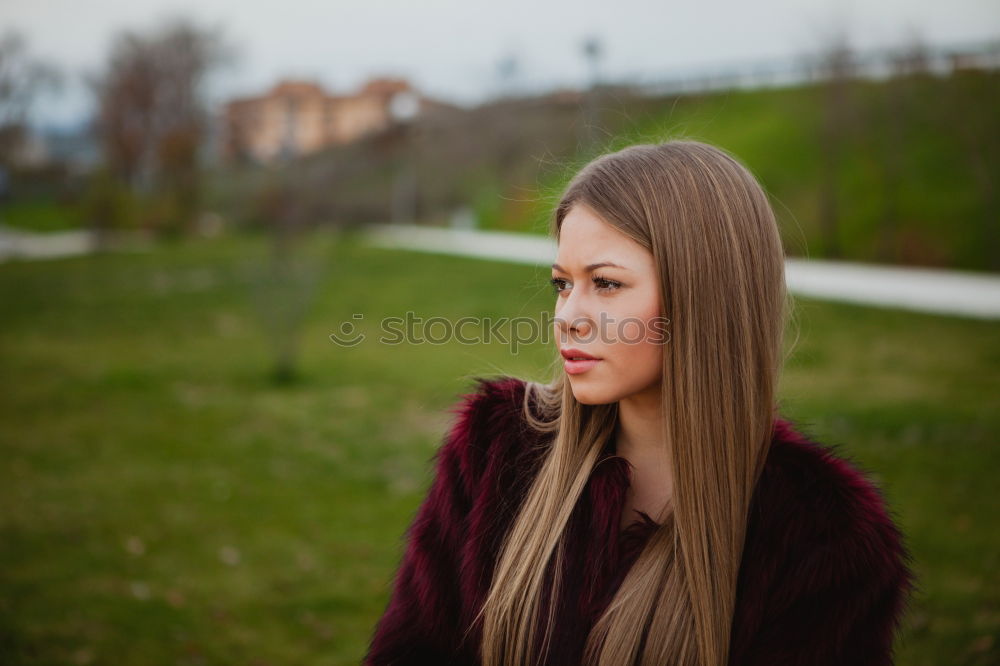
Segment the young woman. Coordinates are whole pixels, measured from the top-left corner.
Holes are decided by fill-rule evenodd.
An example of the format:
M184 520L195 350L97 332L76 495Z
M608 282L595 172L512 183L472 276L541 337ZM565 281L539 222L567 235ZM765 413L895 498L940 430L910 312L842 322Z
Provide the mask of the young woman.
M436 478L411 527L389 604L373 635L365 664L521 664L822 665L891 665L893 640L914 583L909 553L879 491L855 464L778 415L775 392L783 359L783 333L788 315L781 240L767 197L749 171L726 152L701 142L676 140L656 145L635 145L591 161L569 184L555 212L553 230L559 246L553 273L558 376L544 385L511 377L477 378L478 386L453 409L457 418L436 457Z

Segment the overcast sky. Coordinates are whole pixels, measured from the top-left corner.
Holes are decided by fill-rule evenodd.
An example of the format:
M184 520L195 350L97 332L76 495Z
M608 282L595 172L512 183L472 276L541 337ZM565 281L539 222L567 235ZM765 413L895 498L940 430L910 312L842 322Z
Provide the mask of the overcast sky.
M844 25L854 46L865 48L895 45L915 30L930 44L944 45L1000 37L1000 0L755 0L704 0L686 3L644 0L368 0L351 2L317 0L0 0L0 29L17 28L27 37L29 51L66 71L71 83L59 98L47 98L37 105L35 119L50 123L67 123L85 114L90 104L80 80L81 73L99 70L113 35L123 29L147 30L165 17L183 15L221 28L238 50L238 62L217 76L211 93L216 100L262 91L284 76L316 79L334 92L350 92L371 75L404 75L425 92L463 103L476 102L499 89L498 60L515 53L519 64L515 83L524 89L556 85L579 85L588 76L580 45L585 36L597 35L603 44L602 77L654 81L684 68L794 55L814 50L833 26Z

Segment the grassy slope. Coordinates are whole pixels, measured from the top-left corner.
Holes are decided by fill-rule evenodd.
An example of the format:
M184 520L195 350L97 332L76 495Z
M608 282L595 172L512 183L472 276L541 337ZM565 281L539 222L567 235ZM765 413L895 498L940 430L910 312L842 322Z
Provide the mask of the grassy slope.
M551 305L544 274L527 267L365 248L315 239L308 245L322 275L301 341L303 382L278 389L265 381L269 350L256 306L266 249L253 239L228 239L137 254L0 265L0 375L6 388L0 413L0 661L6 664L150 663L356 664L384 604L405 529L430 480L430 458L450 420L446 411L475 374L499 371L534 377L549 357L539 344L512 355L505 345L375 345L378 319L411 311L422 316L538 316ZM1000 465L996 437L999 351L997 324L801 300L799 336L780 391L786 414L809 424L818 438L837 444L876 474L912 543L923 588L901 638L899 664L989 664L1000 658L995 638L1000 630L1000 540L991 525L1000 508L993 488ZM351 349L335 346L326 337L357 312L370 339Z
M1000 148L1000 133L990 111L1000 102L1000 72L989 75L899 83L890 89L885 83L861 82L851 85L847 125L839 144L843 153L837 171L839 240L846 259L987 269L995 250L996 211L987 207L983 177L995 186L1000 178L1000 164L986 156ZM825 92L816 86L768 90L736 91L639 104L605 98L603 122L611 134L596 153L638 142L654 142L676 137L702 140L724 147L747 164L771 195L788 251L796 255L827 256L817 225L823 156L820 146ZM527 218L517 209L509 218L487 215L489 226L544 232L552 201L575 168L548 169L532 213ZM887 248L880 248L887 207L896 202L895 224L901 229ZM898 162L898 191L894 197L888 170L890 158ZM886 95L898 95L898 108Z

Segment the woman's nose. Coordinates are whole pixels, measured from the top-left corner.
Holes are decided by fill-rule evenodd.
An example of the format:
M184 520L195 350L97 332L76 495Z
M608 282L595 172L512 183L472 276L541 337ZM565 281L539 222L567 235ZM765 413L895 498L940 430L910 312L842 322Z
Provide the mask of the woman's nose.
M564 342L569 342L590 336L593 330L593 323L588 313L579 299L575 294L571 293L562 307L556 315L556 322L559 332L563 337Z

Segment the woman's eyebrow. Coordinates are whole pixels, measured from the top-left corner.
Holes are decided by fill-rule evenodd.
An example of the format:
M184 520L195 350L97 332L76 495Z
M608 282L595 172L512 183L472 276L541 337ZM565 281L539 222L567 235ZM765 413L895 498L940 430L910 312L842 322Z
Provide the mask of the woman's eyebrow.
M591 272L597 268L606 267L614 267L629 270L629 269L613 262L607 261L603 261L590 264L585 267L584 272ZM561 272L567 273L570 272L564 269L557 263L553 263L552 268Z

